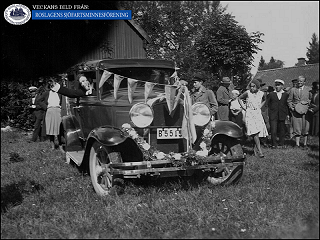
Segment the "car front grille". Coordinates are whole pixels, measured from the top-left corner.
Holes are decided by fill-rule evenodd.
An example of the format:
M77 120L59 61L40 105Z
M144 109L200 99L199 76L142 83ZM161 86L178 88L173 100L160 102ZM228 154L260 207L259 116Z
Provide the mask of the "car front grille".
M168 108L165 98L163 101L154 103L153 106L154 115L154 119L150 127L149 140L150 145L165 153L174 152L182 152L186 151L186 140L182 138L178 139L157 139L157 128L170 128L172 127L177 128L181 128L182 124L183 117L184 111L182 104L178 104L174 111L170 115Z

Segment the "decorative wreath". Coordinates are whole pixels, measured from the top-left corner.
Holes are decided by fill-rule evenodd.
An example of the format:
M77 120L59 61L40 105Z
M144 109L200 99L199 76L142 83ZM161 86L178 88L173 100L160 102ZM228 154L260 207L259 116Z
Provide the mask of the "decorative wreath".
M154 147L151 147L149 143L146 142L144 138L139 135L132 126L128 123L123 124L121 129L124 136L129 137L135 141L143 153L143 157L145 161L164 160L171 160L174 166L192 166L204 164L210 150L211 139L212 135L212 131L215 126L215 124L212 120L206 127L203 132L202 141L200 144L201 151L190 150L186 152L181 153L177 153L171 152L167 154L163 152L158 150Z

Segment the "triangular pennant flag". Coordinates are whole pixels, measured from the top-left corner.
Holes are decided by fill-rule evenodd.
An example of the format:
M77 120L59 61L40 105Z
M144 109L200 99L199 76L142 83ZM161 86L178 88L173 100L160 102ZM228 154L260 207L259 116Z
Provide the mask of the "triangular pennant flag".
M147 99L151 92L153 88L156 84L157 83L147 82L146 81L145 87L144 98L145 96L145 101L146 103Z
M117 92L119 88L120 84L124 77L116 74L114 74L114 98L117 99Z
M110 72L106 70L105 69L101 77L99 84L99 88L101 88L105 82L105 81L109 79L109 78L113 73Z
M132 103L133 99L133 94L136 88L138 80L132 79L133 78L128 78L128 98L130 103Z
M176 90L176 86L169 85L165 85L165 90L166 100L169 111L169 116L173 110L174 103L175 99Z
M175 109L179 102L182 92L182 88L179 88L178 93L175 98L174 101L173 110L172 111Z
M184 114L182 124L182 134L183 138L187 139L189 147L191 148L191 143L194 143L197 137L195 126L193 119L193 115L191 105L191 100L190 95L188 89L185 89L184 94Z
M169 77L172 78L176 78L177 76L177 72L176 71Z

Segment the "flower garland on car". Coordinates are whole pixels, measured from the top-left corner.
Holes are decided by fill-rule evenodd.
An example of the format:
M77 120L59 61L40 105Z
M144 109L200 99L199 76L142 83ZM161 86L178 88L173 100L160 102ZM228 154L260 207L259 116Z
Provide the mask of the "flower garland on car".
M203 132L202 141L200 144L201 151L189 150L188 152L178 153L171 152L167 154L163 152L158 150L155 148L150 146L143 137L139 136L135 129L128 123L123 124L121 129L124 135L124 136L132 138L137 144L143 154L144 161L165 160L171 160L174 166L191 166L200 165L206 163L205 160L210 150L211 139L212 135L212 131L216 125L212 120L206 127Z

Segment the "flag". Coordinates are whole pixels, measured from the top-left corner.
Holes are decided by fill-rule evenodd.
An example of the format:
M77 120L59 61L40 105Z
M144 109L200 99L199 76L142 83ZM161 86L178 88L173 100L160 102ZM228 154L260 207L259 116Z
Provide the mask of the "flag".
M132 79L133 78L128 78L128 98L130 103L132 103L133 99L133 94L136 88L138 80Z
M175 96L176 92L176 86L169 85L165 85L165 93L167 105L168 106L169 114L169 116L174 109L173 107L174 107Z
M124 77L116 74L114 74L114 98L117 99L117 92L121 83L121 81L122 81Z
M146 103L147 99L151 92L153 88L156 84L157 83L147 82L146 81L145 87L144 98L145 96L145 101Z
M105 69L101 77L99 84L99 88L101 88L105 82L105 81L109 79L109 78L113 73L110 72L106 70Z
M182 92L182 88L180 87L176 96L175 97L174 101L173 110L175 109L179 102Z
M191 105L191 100L189 92L187 88L186 88L184 92L184 114L182 124L182 134L183 138L187 139L189 144L194 143L197 137L196 132L195 125L193 121L193 115Z

